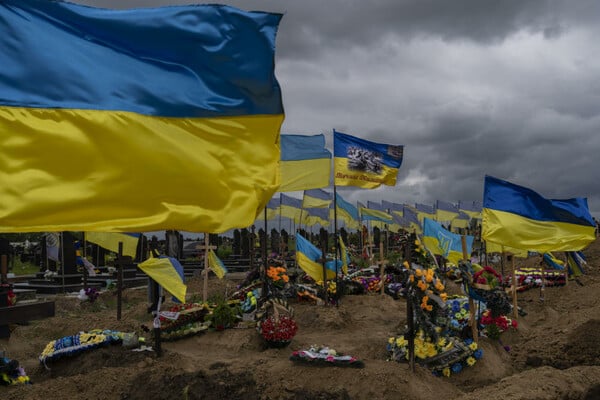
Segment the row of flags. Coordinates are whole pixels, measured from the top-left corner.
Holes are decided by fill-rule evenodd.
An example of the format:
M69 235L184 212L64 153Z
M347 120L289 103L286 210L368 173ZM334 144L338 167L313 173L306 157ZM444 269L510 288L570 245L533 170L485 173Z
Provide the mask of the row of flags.
M427 218L442 222L455 228L464 228L468 227L472 218L481 219L481 205L474 201L461 201L457 206L447 202L438 201L436 206L430 206L418 203L413 206L405 204L394 203L384 200L380 202L368 201L366 205L360 202L355 205L347 201L338 193L332 193L322 189L304 190L302 200L283 193L276 194L269 202L266 209L266 219L270 220L280 217L288 218L299 224L310 226L316 225L327 226L335 218L334 207L337 207L337 217L344 222L345 226L351 229L358 229L361 222L370 221L373 226L382 227L387 224L389 229L396 230L402 228L422 233L424 219ZM442 204L451 205L456 212L450 213ZM466 207L464 211L460 207Z

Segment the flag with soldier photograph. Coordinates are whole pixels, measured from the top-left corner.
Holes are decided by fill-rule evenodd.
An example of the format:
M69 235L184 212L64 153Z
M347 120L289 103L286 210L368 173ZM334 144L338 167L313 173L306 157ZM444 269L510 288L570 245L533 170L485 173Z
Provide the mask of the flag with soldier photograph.
M370 189L376 188L382 185L395 186L397 174L403 158L403 146L378 143L373 142L339 132L334 130L334 184L338 186L353 186Z

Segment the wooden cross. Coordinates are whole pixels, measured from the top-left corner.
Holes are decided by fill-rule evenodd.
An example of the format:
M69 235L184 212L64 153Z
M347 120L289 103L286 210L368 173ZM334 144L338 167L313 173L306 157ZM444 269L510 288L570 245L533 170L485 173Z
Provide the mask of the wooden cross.
M377 263L380 267L380 278L381 290L381 294L382 296L385 292L385 266L387 265L388 261L388 260L384 258L383 243L380 239L380 258L378 262L377 260Z

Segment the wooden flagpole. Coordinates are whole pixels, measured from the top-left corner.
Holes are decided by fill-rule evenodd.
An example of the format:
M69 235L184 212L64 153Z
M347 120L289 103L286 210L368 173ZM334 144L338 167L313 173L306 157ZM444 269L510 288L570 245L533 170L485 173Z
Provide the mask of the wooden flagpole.
M478 311L475 305L474 299L469 295L469 301L470 319L469 324L471 328L473 339L476 343L478 340L478 320L477 315ZM468 255L467 248L466 237L463 233L461 236L461 241L463 257L464 262L469 260ZM475 282L473 281L469 284L472 286Z
M509 258L511 262L512 276L512 288L513 310L513 317L516 321L518 317L518 313L517 292L517 283L515 267L514 255L511 254L506 257Z
M209 240L209 235L205 231L204 236L204 270L203 293L203 303L207 303L208 280L209 266L208 262Z

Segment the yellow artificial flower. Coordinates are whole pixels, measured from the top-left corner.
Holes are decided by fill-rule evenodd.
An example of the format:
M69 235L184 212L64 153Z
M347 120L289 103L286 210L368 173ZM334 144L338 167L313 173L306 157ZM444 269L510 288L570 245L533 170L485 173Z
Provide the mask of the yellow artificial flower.
M474 351L477 350L478 346L476 342L472 342L469 346L470 349Z
M451 372L449 367L445 367L447 368L444 368L442 372L443 374L443 376L448 377L450 376Z
M408 261L404 261L403 264L404 268L406 269L410 269L410 263L409 265Z
M466 361L467 365L469 366L473 366L475 364L476 360L474 357L468 357Z
M393 344L396 339L394 337L390 337L388 340L388 342L389 344Z
M446 338L440 338L437 343L438 346L442 348L447 344Z
M400 347L404 347L404 346L408 345L408 341L403 337L405 336L402 336L396 339L396 346Z

